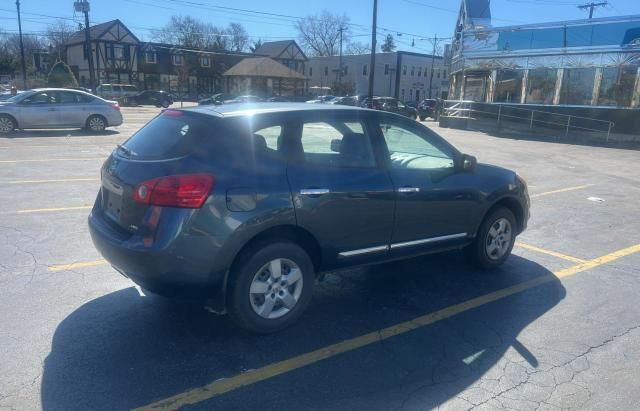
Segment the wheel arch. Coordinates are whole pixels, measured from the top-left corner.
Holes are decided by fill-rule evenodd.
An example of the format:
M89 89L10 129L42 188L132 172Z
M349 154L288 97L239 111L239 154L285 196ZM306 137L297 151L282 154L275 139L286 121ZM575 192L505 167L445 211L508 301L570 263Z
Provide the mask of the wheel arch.
M489 209L485 213L482 218L481 222L485 220L494 210L498 208L503 207L511 211L516 219L517 229L518 234L522 232L524 228L524 210L522 206L519 201L515 198L506 196L508 197L503 197L493 203Z

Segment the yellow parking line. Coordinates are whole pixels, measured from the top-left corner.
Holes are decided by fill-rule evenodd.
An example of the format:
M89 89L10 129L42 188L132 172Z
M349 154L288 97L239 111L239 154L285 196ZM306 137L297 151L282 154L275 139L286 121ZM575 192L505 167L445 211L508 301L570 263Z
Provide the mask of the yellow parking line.
M520 242L516 242L515 246L529 250L556 257L570 261L576 263L584 263L586 260L581 259L553 251L540 248L535 246Z
M58 265L53 265L48 267L48 270L55 272L75 269L87 267L91 267L101 265L107 264L106 260L102 259L98 260L68 264Z
M38 180L19 180L9 181L4 184L28 184L43 183L66 182L70 182L93 181L99 181L99 178L73 178L69 179L60 179Z
M578 190L590 187L594 185L595 184L587 184L585 185L577 186L560 189L555 190L536 194L530 195L530 198L536 198L553 194L571 191Z
M5 212L0 212L0 214L25 214L38 213L57 212L66 211L81 210L90 209L94 206L90 205L85 205L81 206L69 207L51 208L31 209L27 209Z
M136 410L175 410L193 404L208 400L230 391L266 380L341 354L426 326L478 307L544 284L579 273L640 251L640 243L601 257L581 263L553 274L544 275L522 283L489 293L405 322L321 348L317 350L278 362L225 379L220 379L208 384L141 407Z
M107 157L99 157L95 158L57 158L35 159L13 160L0 160L0 163L22 163L39 162L62 161L86 161L105 160Z

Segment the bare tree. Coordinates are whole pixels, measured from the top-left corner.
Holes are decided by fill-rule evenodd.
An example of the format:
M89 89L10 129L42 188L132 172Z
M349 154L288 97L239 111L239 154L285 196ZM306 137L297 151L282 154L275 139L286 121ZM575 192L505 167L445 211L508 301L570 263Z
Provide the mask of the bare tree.
M46 36L51 47L52 56L55 56L55 61L66 61L65 48L65 44L74 33L76 31L75 27L64 20L60 19L48 25L46 32L47 32Z
M256 40L250 47L249 45L249 50L253 53L254 53L261 47L263 42L262 41L261 39Z
M155 32L153 38L157 41L189 48L209 50L227 50L242 51L247 47L248 41L248 35L246 30L240 23L232 23L226 28L218 27L189 16L172 16L170 20L162 29Z
M348 43L351 37L351 32L348 24L350 19L345 15L341 15L333 14L326 10L319 14L308 16L295 23L301 45L307 50L308 54L316 56L331 56L339 54L340 29L343 29L342 35L344 43Z
M347 46L345 50L345 54L356 55L365 54L369 54L371 51L371 47L369 44L365 44L360 42L352 42L347 45Z
M248 44L249 39L248 34L245 28L241 24L237 23L230 23L227 29L227 33L229 34L230 38L230 46L233 51L244 51Z

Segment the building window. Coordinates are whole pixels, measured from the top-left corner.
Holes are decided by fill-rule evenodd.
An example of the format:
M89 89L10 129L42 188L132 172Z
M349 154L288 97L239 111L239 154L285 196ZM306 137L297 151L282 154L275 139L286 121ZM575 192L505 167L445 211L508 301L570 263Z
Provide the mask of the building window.
M385 64L384 69L384 74L387 75L389 74L389 64Z
M555 93L555 88L557 77L557 69L550 69L542 68L529 70L528 76L527 87L526 103L537 104L553 104L553 101Z
M564 71L560 93L560 104L586 105L590 105L592 100L595 77L595 68L576 68L572 69L565 69Z
M368 74L368 66L369 65L365 64L363 66L362 74L363 76L367 76Z
M157 59L156 54L154 51L147 51L145 54L145 59L146 63L151 64L155 64L157 63Z
M422 67L418 67L418 69L417 76L420 77L422 76Z
M411 76L413 77L415 73L415 66L412 66L411 69Z
M447 78L447 70L445 69L443 69L443 78Z
M173 65L180 66L183 64L183 57L184 56L175 54L173 55L172 56L172 61Z
M343 68L343 75L347 75L348 73L348 67L346 64Z
M403 65L403 70L402 68L403 74L403 76L406 76L407 72L407 66L405 65Z
M312 67L309 67L309 76L312 76L313 75L313 71Z
M209 56L201 56L200 59L200 65L203 67L211 67L211 61Z
M410 90L409 96L409 100L413 100L413 91L414 91L412 87Z
M440 69L437 69L436 71L436 75L439 80L440 77Z
M405 95L405 89L401 89L401 101L404 101Z
M427 78L428 76L428 70L429 69L425 68L424 73L424 77Z
M329 69L328 71L328 66L325 66L324 71L324 75L327 76L328 76Z
M598 105L611 106L630 107L633 93L636 76L638 69L638 65L629 65L625 66L602 68L602 79L599 91Z
M524 74L524 70L514 70L505 69L497 71L494 98L494 102L509 103L521 103L522 81Z

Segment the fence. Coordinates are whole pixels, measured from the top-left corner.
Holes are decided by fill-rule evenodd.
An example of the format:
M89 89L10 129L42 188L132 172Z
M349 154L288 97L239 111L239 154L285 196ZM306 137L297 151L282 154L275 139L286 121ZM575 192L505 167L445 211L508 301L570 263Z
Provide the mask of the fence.
M574 130L606 134L607 143L615 123L611 121L569 114L565 114L497 103L481 103L465 100L444 100L443 111L446 116L471 119L490 119L495 121L497 127L501 127L506 122L514 122L526 126L530 131L539 126L546 129L561 130L566 138Z

